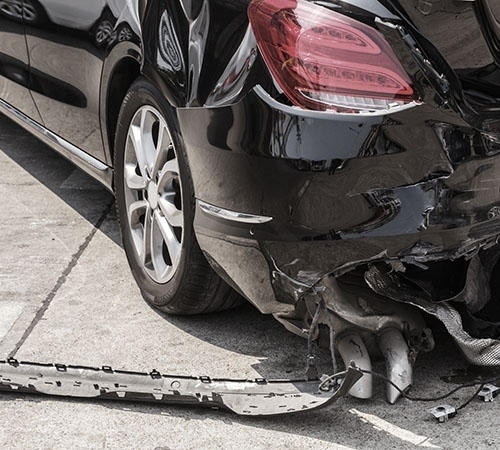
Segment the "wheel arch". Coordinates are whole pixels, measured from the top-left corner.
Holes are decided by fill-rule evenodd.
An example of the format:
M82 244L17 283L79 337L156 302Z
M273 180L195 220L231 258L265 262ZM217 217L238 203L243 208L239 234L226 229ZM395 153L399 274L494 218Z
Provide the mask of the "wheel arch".
M130 87L133 83L141 74L142 60L142 56L139 48L128 43L124 43L116 46L108 56L105 61L101 84L100 108L101 114L101 124L103 143L105 149L107 162L109 166L113 167L114 149L114 141L119 111L124 98Z
M136 81L128 92L121 108L116 133L115 193L120 228L127 257L133 274L145 298L152 306L170 314L196 314L219 311L237 306L241 299L211 268L198 245L193 226L195 201L189 166L181 137L177 129L176 110L156 82L144 74ZM134 139L129 139L131 127L134 127ZM170 143L158 138L167 135ZM160 134L161 125L167 131ZM164 177L170 177L172 181L166 182ZM161 228L171 230L164 233ZM143 114L149 115L145 121ZM180 227L181 234L176 233ZM137 146L138 141L144 143Z

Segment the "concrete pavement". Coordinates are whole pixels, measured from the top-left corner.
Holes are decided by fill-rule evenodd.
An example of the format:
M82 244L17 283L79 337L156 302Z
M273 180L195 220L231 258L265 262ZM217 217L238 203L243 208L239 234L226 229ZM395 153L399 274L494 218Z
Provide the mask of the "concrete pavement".
M110 365L116 369L143 370L157 369L165 373L227 377L300 377L303 373L306 342L287 332L271 318L260 314L248 305L234 311L200 317L166 317L151 309L142 299L129 271L120 242L112 196L98 184L5 118L0 117L0 360L10 355L22 360L91 365ZM376 383L374 398L368 402L347 398L327 409L300 415L262 419L242 418L226 412L181 407L58 399L0 394L0 449L7 449L230 449L307 449L500 448L498 425L500 402L486 403L475 401L448 424L439 425L428 415L428 409L441 402L418 403L402 400L392 407L385 402L383 383ZM473 375L449 340L444 338L433 353L421 356L416 364L414 395L432 396L455 387L454 383L472 379ZM472 389L456 394L445 402L458 405L472 394Z

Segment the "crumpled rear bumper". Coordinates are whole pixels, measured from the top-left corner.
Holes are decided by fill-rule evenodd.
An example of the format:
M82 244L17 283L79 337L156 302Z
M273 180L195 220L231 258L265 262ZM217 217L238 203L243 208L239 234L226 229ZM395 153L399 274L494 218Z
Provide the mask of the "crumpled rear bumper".
M315 114L271 103L256 90L235 105L217 108L189 108L179 111L181 126L197 123L201 126L186 132L185 141L198 203L195 218L195 229L199 244L218 273L265 313L288 311L301 295L328 274L339 275L367 262L380 261L398 261L409 264L448 259L469 258L479 250L496 244L500 233L500 148L490 136L477 130L451 109L440 108L431 101L413 108L386 116ZM244 213L260 220L232 220L200 208L200 202L237 214Z

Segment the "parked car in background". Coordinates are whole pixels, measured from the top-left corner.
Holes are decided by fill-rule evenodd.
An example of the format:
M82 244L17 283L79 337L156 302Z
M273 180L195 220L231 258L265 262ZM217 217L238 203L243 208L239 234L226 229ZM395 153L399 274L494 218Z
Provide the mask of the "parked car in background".
M377 346L388 362L388 377L404 391L412 382L411 368L417 351L432 349L432 336L425 324L426 313L441 319L469 360L482 365L500 365L498 264L500 224L500 7L492 0L224 0L0 0L0 109L115 193L124 247L134 276L147 302L170 314L196 314L236 307L244 297L263 313L272 314L292 332L334 346L347 364L352 360L367 371L371 366L368 354ZM371 397L371 378L367 373L350 393L362 398ZM394 402L400 393L388 383L388 399Z

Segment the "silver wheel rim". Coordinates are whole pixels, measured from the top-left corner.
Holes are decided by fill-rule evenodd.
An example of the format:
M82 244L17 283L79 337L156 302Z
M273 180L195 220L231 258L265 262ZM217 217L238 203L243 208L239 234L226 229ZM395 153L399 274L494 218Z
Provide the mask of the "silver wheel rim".
M182 190L177 155L166 123L160 112L152 106L143 106L135 114L129 126L125 148L124 163L124 179L125 203L129 229L131 233L136 254L149 277L157 283L166 283L172 278L178 267L181 255L184 231L184 220L182 206Z

